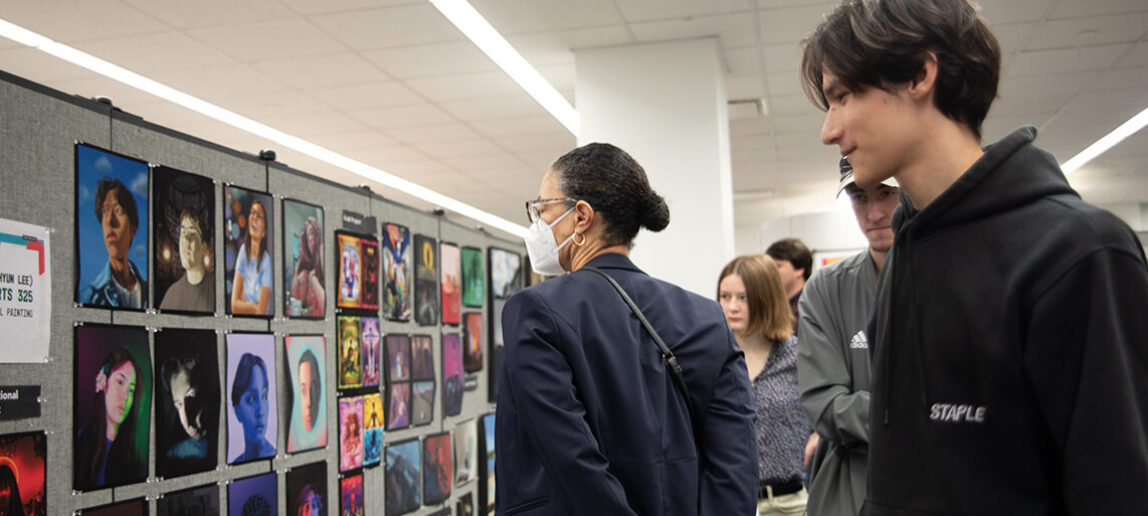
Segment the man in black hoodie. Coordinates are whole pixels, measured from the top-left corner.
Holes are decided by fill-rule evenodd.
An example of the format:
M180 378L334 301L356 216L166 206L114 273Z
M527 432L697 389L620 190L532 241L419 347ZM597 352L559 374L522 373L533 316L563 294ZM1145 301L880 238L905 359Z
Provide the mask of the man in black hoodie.
M968 0L849 0L827 17L804 44L803 83L810 98L827 112L821 138L828 145L837 145L852 164L857 185L873 185L893 175L902 188L902 204L892 219L897 238L882 279L870 335L875 368L871 404L868 514L872 516L941 514L1060 515L1148 514L1148 316L1148 268L1137 236L1114 215L1086 204L1068 184L1054 157L1032 145L1037 130L1025 126L982 150L979 129L998 90L1000 45Z

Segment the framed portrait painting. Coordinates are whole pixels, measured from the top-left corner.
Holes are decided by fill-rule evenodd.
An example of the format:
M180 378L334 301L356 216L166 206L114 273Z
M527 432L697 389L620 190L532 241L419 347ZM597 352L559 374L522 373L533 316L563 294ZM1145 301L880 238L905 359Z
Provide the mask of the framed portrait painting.
M324 211L322 207L291 199L284 199L282 203L284 228L284 264L283 268L284 284L284 314L291 318L316 319L324 319L327 300L324 234Z
M365 508L363 482L363 478L362 474L354 474L356 475L347 476L340 479L340 516L361 516L365 514Z
M154 336L156 383L156 475L163 479L214 469L217 464L221 395L216 333L212 330L169 328L157 332Z
M377 466L381 462L384 428L382 393L375 392L363 396L363 453L362 466L367 467Z
M361 324L360 317L344 315L340 315L336 318L338 335L337 359L338 389L345 389L361 387L363 383L362 370L362 355Z
M253 514L261 514L274 515L278 514L277 477L275 472L238 479L227 484L228 496L228 516L247 516Z
M423 442L423 505L434 505L444 502L451 494L453 482L453 460L451 442L451 436L449 432L442 432L426 436Z
M230 315L271 318L275 312L273 291L275 283L272 259L274 214L274 205L270 194L227 184L223 189L224 194L225 268L225 288L228 311Z
M286 494L287 514L294 515L320 515L327 514L328 499L327 492L327 464L325 460L291 468L286 474Z
M397 516L417 510L421 503L420 489L421 479L421 449L418 437L394 443L386 447L385 456L385 515L390 516Z
M146 162L77 141L75 145L75 198L77 271L76 303L86 306L142 311L149 308L148 269L150 170Z
M442 357L443 411L444 417L455 416L461 414L464 384L463 355L459 334L454 333L442 334Z
M214 314L216 304L215 229L215 182L209 178L158 165L153 171L153 188L154 290L159 309L165 312L200 314Z
M277 454L276 446L278 426L277 384L274 335L258 333L231 333L226 335L227 363L226 398L228 402L227 418L228 422L228 439L227 464L236 464L272 458Z
M339 454L340 458L339 465L340 472L351 471L362 467L363 455L363 399L361 395L339 398Z
M291 410L288 424L287 445L287 453L294 453L327 446L328 435L326 393L327 380L325 362L326 354L325 337L321 335L286 336L284 342L289 379L287 384L292 388Z
M410 319L412 298L412 287L411 236L408 227L392 223L388 223L383 226L383 243L382 247L384 284L383 289L383 306L382 310L387 319L397 321L406 321Z

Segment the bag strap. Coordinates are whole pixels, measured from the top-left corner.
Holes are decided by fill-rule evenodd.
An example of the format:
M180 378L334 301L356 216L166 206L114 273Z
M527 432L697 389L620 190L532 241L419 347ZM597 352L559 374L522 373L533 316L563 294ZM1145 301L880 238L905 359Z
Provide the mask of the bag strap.
M591 266L584 266L582 269L591 271L605 278L621 296L626 303L652 337L659 349L665 366L671 374L675 385L680 392L686 404L692 424L697 421L694 406L685 383L681 367L675 355L664 342L636 304L615 279L601 270Z

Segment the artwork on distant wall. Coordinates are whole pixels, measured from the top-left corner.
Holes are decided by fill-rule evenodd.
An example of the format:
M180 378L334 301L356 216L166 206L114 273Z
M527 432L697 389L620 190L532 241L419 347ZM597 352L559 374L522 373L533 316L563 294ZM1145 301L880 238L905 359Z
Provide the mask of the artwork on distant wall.
M478 454L478 436L476 422L473 418L457 424L454 430L453 442L455 455L455 484L461 486L470 482L475 478L478 470L477 466Z
M357 235L340 231L335 231L339 259L338 276L339 291L337 299L337 308L358 308L360 304L362 285L361 273L362 269L362 261L360 240Z
M365 512L363 481L362 473L340 478L340 501L339 516L363 516Z
M444 417L460 415L461 411L464 385L463 356L459 333L454 333L442 334L442 361L443 409Z
M354 388L362 386L362 376L361 325L360 318L356 316L339 315L336 319L338 332L338 345L337 349L338 365L338 389Z
M481 312L469 312L464 314L464 332L465 340L464 363L465 371L471 373L479 371L483 369L483 357L484 341L485 335L483 331L483 321Z
M453 474L452 469L453 462L451 443L451 436L449 432L443 432L429 435L424 438L423 463L423 504L428 506L442 503L451 495Z
M361 236L360 245L362 260L362 268L361 273L362 283L360 303L360 308L376 311L379 307L379 286L380 266L379 245L377 239L372 236Z
M363 467L377 466L381 461L384 432L384 421L382 397L379 392L363 395L363 418L364 422L363 441Z
M219 486L215 483L163 494L156 502L157 516L204 516L221 514L220 507Z
M290 199L284 199L282 203L284 223L284 312L288 317L295 318L320 319L324 318L327 297L325 263L324 227L324 211L322 207Z
M481 249L472 247L463 247L461 251L462 297L462 304L469 307L482 307L486 295L485 282L486 278L483 261L483 255Z
M502 360L502 348L504 344L501 325L502 313L507 299L518 290L522 288L521 257L516 253L490 246L488 250L490 276L490 295L491 301L489 313L489 355L490 367L488 371L488 400L493 402L497 399L499 373Z
M284 342L289 380L288 384L292 390L292 397L287 439L287 453L294 453L326 446L328 437L327 412L325 390L327 383L325 361L326 354L325 337L320 335L311 336L286 336Z
M363 398L359 396L339 398L339 439L340 443L339 450L339 470L343 472L361 468L363 459Z
M77 264L76 303L86 306L142 310L149 308L148 287L149 166L145 162L82 143L75 144L76 199L76 238Z
M386 412L387 420L386 430L396 430L406 428L410 426L410 410L411 398L410 383L396 383L389 386L387 390L388 398L388 408Z
M144 481L147 476L152 387L152 363L147 329L140 327L85 325L75 328L75 365L73 415L74 441L73 487L77 490L92 490Z
M407 227L387 222L383 227L384 240L382 253L383 255L385 284L383 290L383 312L388 319L398 321L406 321L410 319L412 296L412 277L411 246L410 233Z
M238 479L227 484L228 492L228 516L273 515L278 514L277 480L274 472Z
M274 215L274 206L270 194L229 185L224 187L225 275L226 296L229 314L256 317L270 317L274 315L273 290L275 283L272 259Z
M139 498L131 500L118 502L97 507L78 510L78 514L84 516L146 516L148 513L148 506L146 498Z
M45 432L39 431L0 436L0 514L20 514L28 516L43 516L47 515L46 472L47 442Z
M495 506L495 464L496 460L495 439L495 414L491 413L481 416L480 457L480 467L479 502L480 512L484 515L494 514Z
M411 378L414 380L433 380L435 377L435 373L433 353L433 338L429 335L413 335L411 338Z
M321 461L291 468L286 474L286 492L287 514L317 516L327 514L328 499L327 492L327 465L326 461Z
M410 380L411 348L409 335L392 334L385 337L385 344L388 361L387 372L388 382L397 382Z
M414 426L420 426L430 424L434 419L435 393L436 383L432 380L428 381L416 381L411 384L411 424Z
M158 389L156 401L156 475L163 479L214 469L217 464L221 395L216 333L212 330L167 328L154 335L156 383Z
M420 325L427 326L437 325L439 321L439 302L437 256L437 243L435 239L417 233L414 237L415 272L415 285L414 306L416 322Z
M158 165L153 171L154 211L153 225L154 253L153 259L155 296L160 310L165 312L200 313L209 314L215 311L216 270L214 261L215 203L214 182L209 178Z
M420 506L421 460L419 439L415 438L394 443L386 447L385 458L385 515L390 516L396 516L417 510Z
M460 496L456 504L456 516L474 516L474 500L473 493L468 492Z
M459 246L443 242L440 247L440 278L442 323L456 325L460 323L462 285L461 281L460 260Z
M226 385L228 405L228 464L236 464L275 457L278 426L277 384L274 334L231 333L226 335L227 361L226 367L227 375Z
M362 356L361 360L362 372L362 386L367 387L374 387L379 385L381 374L381 335L379 317L364 316L360 318Z

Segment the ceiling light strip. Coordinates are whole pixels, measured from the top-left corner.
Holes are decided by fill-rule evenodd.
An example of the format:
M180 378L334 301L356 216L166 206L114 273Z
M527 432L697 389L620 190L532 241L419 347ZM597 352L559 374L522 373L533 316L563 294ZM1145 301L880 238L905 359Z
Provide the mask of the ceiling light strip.
M165 85L136 73L40 35L0 18L0 35L12 40L29 46L122 83L292 149L306 155L396 190L412 195L444 209L473 219L486 225L520 237L527 233L525 227L469 205L402 178L271 127Z
M1148 125L1148 107L1115 129L1086 148L1061 165L1063 172L1067 175L1075 171L1090 161Z
M429 0L437 9L544 108L574 135L578 136L580 125L580 116L573 106L531 65L465 0Z

